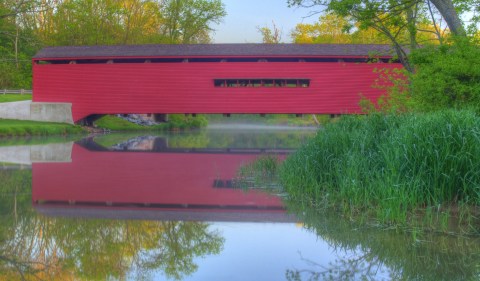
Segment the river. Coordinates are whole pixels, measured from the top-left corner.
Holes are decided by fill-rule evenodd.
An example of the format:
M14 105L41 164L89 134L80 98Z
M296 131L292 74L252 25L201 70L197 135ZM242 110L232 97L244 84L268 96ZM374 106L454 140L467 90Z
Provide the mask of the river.
M189 132L161 133L156 135L122 134L99 135L82 139L58 137L52 138L0 139L0 280L285 280L480 280L480 238L464 237L373 228L290 202L280 190L247 181L237 171L264 155L282 160L315 134L315 130L283 127L244 126L236 127L229 125Z

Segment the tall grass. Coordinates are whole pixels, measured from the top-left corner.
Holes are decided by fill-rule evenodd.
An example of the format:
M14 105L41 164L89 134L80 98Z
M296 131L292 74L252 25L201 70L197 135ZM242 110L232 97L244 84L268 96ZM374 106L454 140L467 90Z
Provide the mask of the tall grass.
M281 190L278 185L278 169L281 164L281 160L277 155L262 155L252 162L245 165L241 166L237 174L238 177L235 179L237 186L247 189L251 189L256 188L268 190L271 189L276 189L276 191L281 192Z
M344 117L339 122L325 126L312 141L286 160L280 169L280 181L292 199L305 201L318 207L334 208L353 218L364 217L375 218L376 222L383 224L408 225L420 222L447 232L449 226L455 218L456 224L467 226L461 231L480 233L478 211L480 204L480 118L472 112L452 110L425 114L385 115L378 114L358 117Z

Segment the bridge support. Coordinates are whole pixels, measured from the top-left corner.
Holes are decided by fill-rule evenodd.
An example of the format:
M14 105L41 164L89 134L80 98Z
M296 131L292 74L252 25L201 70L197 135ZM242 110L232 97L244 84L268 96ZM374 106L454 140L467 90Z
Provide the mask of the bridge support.
M168 114L154 114L154 121L157 122L167 122L169 121Z

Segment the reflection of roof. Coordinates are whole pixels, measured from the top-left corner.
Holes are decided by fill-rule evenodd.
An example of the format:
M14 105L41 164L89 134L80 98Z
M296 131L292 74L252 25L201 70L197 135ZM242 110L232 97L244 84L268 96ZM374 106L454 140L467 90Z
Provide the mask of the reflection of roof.
M260 57L270 56L274 57L289 56L293 57L312 56L367 56L372 55L391 56L393 52L389 45L369 44L206 44L172 45L161 44L159 45L130 45L108 46L72 46L50 47L44 48L35 55L34 59L63 58L78 58L113 57L117 58L124 57L209 57L215 56L226 57L236 57L247 56Z
M169 210L150 208L126 208L104 207L105 208L79 207L75 206L69 207L58 206L43 205L35 205L35 209L40 213L49 216L59 217L90 218L140 220L180 221L197 221L220 222L270 222L295 223L299 221L292 215L280 209L260 209L252 210L222 209L200 209L188 208Z

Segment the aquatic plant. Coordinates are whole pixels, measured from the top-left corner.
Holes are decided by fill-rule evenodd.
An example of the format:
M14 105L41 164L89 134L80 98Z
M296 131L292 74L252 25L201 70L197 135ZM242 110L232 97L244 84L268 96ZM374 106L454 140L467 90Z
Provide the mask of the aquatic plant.
M305 201L318 208L332 208L353 219L366 218L384 226L413 226L448 232L453 231L450 226L461 226L461 233L479 234L480 178L480 119L474 112L449 110L423 114L384 115L376 114L365 116L346 116L336 123L326 125L324 129L318 132L314 139L284 162L279 171L280 181L292 199Z
M235 181L235 185L242 188L247 189L257 188L264 189L279 189L277 171L281 163L281 159L275 155L266 154L259 157L254 161L241 166L237 174L238 175Z

